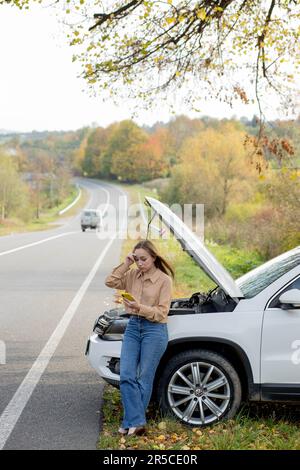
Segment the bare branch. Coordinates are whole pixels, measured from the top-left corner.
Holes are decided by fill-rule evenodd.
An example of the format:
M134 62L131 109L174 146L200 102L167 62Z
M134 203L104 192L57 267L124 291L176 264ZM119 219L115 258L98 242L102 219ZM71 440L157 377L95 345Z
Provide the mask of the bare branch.
M266 17L263 30L261 35L258 36L258 47L262 52L262 58L263 76L266 77L265 52L264 43L266 37L267 31L268 26L271 20L272 13L275 6L276 2L275 0L272 0Z
M134 10L141 4L143 3L143 1L133 0L132 1L116 10L107 14L106 13L102 13L94 14L95 19L99 18L99 22L98 20L93 26L89 28L89 31L91 31L97 27L102 25L104 23L109 19L113 18L116 19L120 19L125 16L132 12ZM126 13L125 15L123 14Z

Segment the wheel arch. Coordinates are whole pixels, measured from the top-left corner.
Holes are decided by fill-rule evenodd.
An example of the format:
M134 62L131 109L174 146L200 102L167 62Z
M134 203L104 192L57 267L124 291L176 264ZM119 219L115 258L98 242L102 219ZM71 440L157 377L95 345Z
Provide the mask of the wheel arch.
M182 338L175 340L169 342L168 347L163 356L157 369L153 389L155 394L159 378L163 369L170 358L175 355L183 351L194 349L203 349L217 353L224 356L232 365L236 370L240 378L242 387L242 400L248 400L246 399L257 401L261 400L260 393L260 387L258 384L254 384L251 363L245 351L237 344L229 340L211 337L191 337L187 338Z

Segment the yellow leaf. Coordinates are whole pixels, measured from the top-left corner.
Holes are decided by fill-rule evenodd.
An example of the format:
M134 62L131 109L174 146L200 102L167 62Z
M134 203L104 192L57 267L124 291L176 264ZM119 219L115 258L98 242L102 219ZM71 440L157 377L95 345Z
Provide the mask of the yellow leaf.
M168 17L170 18L166 18L166 22L169 24L174 23L176 20L176 18L172 17Z
M202 20L205 20L206 18L206 12L204 8L200 8L202 9L197 10L197 17Z

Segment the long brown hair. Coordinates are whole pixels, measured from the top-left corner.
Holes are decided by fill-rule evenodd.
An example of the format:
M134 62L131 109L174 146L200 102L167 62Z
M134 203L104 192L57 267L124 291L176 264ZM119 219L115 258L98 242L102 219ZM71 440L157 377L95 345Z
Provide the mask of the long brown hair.
M153 243L149 240L140 240L135 246L133 250L133 252L137 249L143 249L147 251L155 260L154 263L156 267L166 274L169 275L171 274L172 278L174 278L175 274L173 269L169 263L159 254L157 249Z

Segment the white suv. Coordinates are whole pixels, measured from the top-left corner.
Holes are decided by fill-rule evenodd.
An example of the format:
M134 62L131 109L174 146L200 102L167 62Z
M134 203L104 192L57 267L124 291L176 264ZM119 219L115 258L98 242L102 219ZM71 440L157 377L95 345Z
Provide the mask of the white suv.
M300 246L273 259L235 280L228 273L187 226L163 204L155 199L146 196L146 201L175 235L182 247L217 284L215 289L207 293L194 293L190 298L174 299L171 305L168 322L169 344L157 370L152 397L158 402L163 412L170 414L185 423L195 426L205 426L226 418L232 418L238 410L242 400L295 402L300 400ZM119 385L120 356L122 337L128 320L123 309L112 309L108 313L115 318L103 334L97 334L97 321L94 328L95 333L89 338L86 353L89 361L103 379L115 386Z

